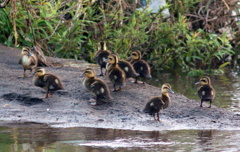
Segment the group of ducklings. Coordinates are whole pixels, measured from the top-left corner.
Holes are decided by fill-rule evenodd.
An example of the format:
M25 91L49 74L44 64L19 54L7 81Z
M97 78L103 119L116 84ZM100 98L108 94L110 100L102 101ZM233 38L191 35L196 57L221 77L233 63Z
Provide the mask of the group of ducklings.
M147 62L141 59L141 51L133 51L129 57L130 61L129 62L125 60L119 58L119 55L108 50L101 50L96 52L95 57L96 62L100 67L100 76L107 75L109 79L113 85L113 91L115 92L121 90L121 87L125 85L126 79L131 77L135 79L134 83L138 83L138 78L142 76L144 80L143 83L145 83L146 79L151 78L151 71L150 67ZM33 76L33 84L46 90L45 98L48 98L50 94L51 96L53 91L64 89L64 87L59 77L51 73L46 73L44 68L38 67L38 57L28 48L24 47L22 50L22 56L19 62L24 68L24 72L23 76L26 77L26 70L35 71L30 75ZM113 101L112 100L108 84L101 79L96 77L95 71L91 68L86 68L81 76L85 76L85 79L83 81L83 85L85 88L96 96L96 100L89 102L92 104L97 105L109 102ZM164 83L161 88L162 92L161 96L152 97L147 103L143 111L143 112L148 113L154 117L154 120L159 121L160 119L160 112L167 108L171 102L170 97L168 93L174 93L171 88L171 85L167 83ZM210 104L209 108L211 108L211 103L215 96L215 92L213 86L212 88L210 77L204 76L195 84L200 84L198 91L198 95L201 100L200 108L202 105L203 101L209 101ZM107 70L103 73L104 68Z
M19 64L21 64L24 70L23 77L28 77L26 74L26 70L30 70L31 74L28 76L33 76L33 84L38 87L40 87L46 90L46 94L44 98L47 98L52 95L53 91L59 90L63 90L64 88L63 84L62 84L61 80L58 76L51 73L47 73L44 68L37 66L48 66L48 64L45 59L45 57L42 53L41 51L37 50L31 49L28 47L23 47L22 51L21 52L21 57L19 61ZM32 70L34 70L33 74L32 71Z

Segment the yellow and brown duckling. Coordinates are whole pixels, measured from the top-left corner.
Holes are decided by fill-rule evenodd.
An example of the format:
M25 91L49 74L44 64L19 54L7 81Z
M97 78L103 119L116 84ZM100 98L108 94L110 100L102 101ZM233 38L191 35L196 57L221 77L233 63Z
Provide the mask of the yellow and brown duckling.
M109 64L107 68L107 73L110 80L113 83L114 89L113 91L120 91L122 86L124 86L126 81L126 77L125 73L118 65L118 57L116 55L112 54L108 56L108 64ZM118 89L115 88L118 87Z
M131 61L130 62L133 66L137 74L138 72L139 76L139 77L143 77L144 79L143 83L145 83L146 79L148 79L152 77L151 74L151 70L149 64L145 61L141 59L141 52L139 51L135 51L133 52L132 52L130 57L129 57ZM139 83L137 81L138 77L136 77L135 82L135 83Z
M23 47L22 51L21 52L22 55L19 61L19 65L20 63L24 69L23 77L26 77L26 70L30 70L31 73L32 71L36 66L37 68L38 62L38 58L37 60L36 54L35 56L32 52L31 54L31 49L28 47Z
M138 72L137 74L132 64L129 62L125 60L119 58L119 55L117 53L113 53L114 56L115 54L118 59L118 66L125 72L126 78L135 78L139 76Z
M209 101L210 102L210 106L207 108L211 108L212 100L214 99L215 95L215 91L211 84L211 81L209 77L207 76L203 76L205 77L200 78L199 82L195 83L198 84L200 84L200 87L198 89L198 95L201 101L200 107L202 107L202 103L205 101Z
M101 79L97 78L96 78L94 70L91 68L86 68L81 76L85 76L86 77L83 82L84 87L89 91L96 96L96 100L93 102L92 100L91 102L92 104L97 105L108 102L110 102L112 101L112 97L111 97L108 85Z
M95 53L95 57L94 58L97 63L100 67L101 72L99 76L103 76L104 75L103 72L103 68L105 69L107 64L106 59L107 61L108 57L111 53L111 51L107 50L100 50ZM106 72L105 73L106 75Z
M45 89L47 91L45 97L43 98L48 98L50 94L51 96L53 92L53 91L60 90L64 90L64 87L62 83L60 78L58 76L51 73L46 73L45 69L43 68L38 68L40 67L36 68L32 74L33 77L34 75L32 82L33 80L33 84L38 87Z
M171 92L169 93L174 93L171 89L171 85L169 84L163 84L161 90L162 90L162 94L161 96L153 97L149 100L144 109L143 112L147 113L153 116L154 118L154 120L161 121L159 120L160 116L160 112L167 108L169 106L170 102L171 102L170 97L168 93ZM156 119L156 115L157 113L157 117Z

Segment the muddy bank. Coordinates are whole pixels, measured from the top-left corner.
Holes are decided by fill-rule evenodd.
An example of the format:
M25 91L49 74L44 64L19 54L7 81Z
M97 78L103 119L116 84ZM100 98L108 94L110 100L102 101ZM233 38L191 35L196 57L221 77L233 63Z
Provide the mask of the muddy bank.
M109 128L124 129L143 130L147 131L154 130L166 130L189 129L215 129L240 130L240 115L228 111L213 105L211 109L199 107L199 101L190 100L184 96L177 93L170 95L172 100L170 107L163 112L161 116L161 122L155 122L151 116L140 113L149 98L160 94L160 88L148 85L133 84L128 80L127 85L123 88L121 92L111 92L112 97L115 99L115 102L109 105L93 106L87 102L92 96L89 92L84 89L82 85L82 80L79 76L84 68L88 66L94 67L99 74L99 68L95 65L91 65L81 61L69 60L65 59L47 58L56 66L46 68L47 71L57 74L61 77L66 90L55 92L51 98L45 99L40 99L46 92L40 88L36 87L32 84L31 78L20 78L23 73L23 69L18 63L20 56L20 50L0 45L0 65L1 69L0 74L0 124L15 122L21 123L24 122L30 122L45 123L51 126L60 127L90 127ZM112 90L112 84L104 77ZM173 91L174 89L174 84L171 84Z

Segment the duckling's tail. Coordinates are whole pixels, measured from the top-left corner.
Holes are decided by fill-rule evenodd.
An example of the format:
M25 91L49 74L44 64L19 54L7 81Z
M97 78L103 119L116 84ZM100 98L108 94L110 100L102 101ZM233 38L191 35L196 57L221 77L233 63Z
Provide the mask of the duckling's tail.
M134 73L130 76L134 78L141 76L137 73Z
M142 111L142 113L150 113L149 108L145 107Z
M149 74L147 74L144 76L148 79L151 79L153 77Z
M108 97L104 97L96 99L99 101L97 102L104 103L110 103L114 102L114 99L110 96Z

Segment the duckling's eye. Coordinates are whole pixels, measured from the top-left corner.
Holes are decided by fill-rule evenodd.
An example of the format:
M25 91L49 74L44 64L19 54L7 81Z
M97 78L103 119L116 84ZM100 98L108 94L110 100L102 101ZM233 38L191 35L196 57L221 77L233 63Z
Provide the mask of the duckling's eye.
M138 56L136 54L132 54L134 56Z
M109 58L109 60L112 60L112 58Z
M206 80L201 80L202 82L206 82Z
M91 71L85 71L85 73L91 73Z
M40 70L38 71L35 72L37 73L41 73L43 71Z
M164 87L164 89L169 90L169 88L168 87Z

